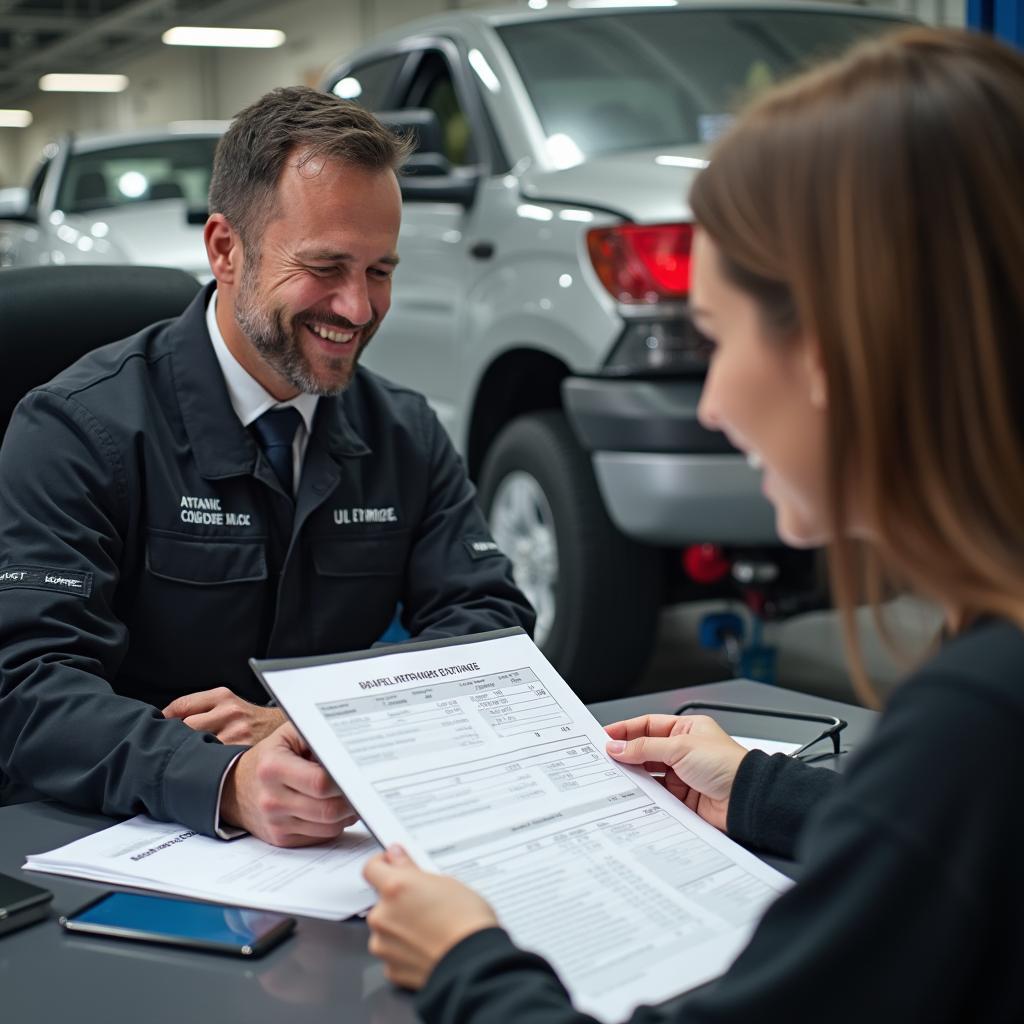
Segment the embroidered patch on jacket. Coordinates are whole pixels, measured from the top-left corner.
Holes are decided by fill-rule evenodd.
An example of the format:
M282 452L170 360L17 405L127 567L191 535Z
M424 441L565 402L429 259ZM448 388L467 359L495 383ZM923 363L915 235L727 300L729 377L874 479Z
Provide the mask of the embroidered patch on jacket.
M0 589L10 589L23 588L53 591L87 598L91 595L94 577L92 572L85 572L18 565L0 567Z
M502 551L494 541L489 539L481 538L476 539L468 538L463 541L469 554L473 560L479 560L483 558L502 555Z

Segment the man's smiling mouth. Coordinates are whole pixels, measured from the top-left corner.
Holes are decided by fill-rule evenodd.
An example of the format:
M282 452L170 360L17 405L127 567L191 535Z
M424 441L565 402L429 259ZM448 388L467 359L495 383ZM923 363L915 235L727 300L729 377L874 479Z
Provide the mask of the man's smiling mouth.
M327 341L338 344L346 344L350 342L354 339L358 332L357 330L335 330L322 325L306 323L308 329L319 337Z

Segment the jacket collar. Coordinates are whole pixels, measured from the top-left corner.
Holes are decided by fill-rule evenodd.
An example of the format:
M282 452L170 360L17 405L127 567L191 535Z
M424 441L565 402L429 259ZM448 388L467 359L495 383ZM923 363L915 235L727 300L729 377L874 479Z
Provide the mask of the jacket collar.
M200 291L183 313L168 326L173 381L184 425L200 474L209 480L253 473L258 453L257 444L234 413L222 371L216 357L205 321L206 307L216 284L210 283ZM313 432L321 437L328 452L338 458L370 454L370 449L350 424L344 410L345 394L319 399Z

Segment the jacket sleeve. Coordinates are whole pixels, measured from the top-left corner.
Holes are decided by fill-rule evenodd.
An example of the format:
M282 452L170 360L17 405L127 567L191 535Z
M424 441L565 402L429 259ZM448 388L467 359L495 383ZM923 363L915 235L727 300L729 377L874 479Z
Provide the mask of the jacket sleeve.
M38 389L25 398L15 412L0 451L0 774L8 791L24 790L113 816L145 812L158 819L177 821L206 834L213 834L220 780L230 762L244 748L227 746L176 721L164 720L158 709L114 692L112 687L128 645L128 630L115 611L126 537L137 525L138 489L121 450L97 418L73 398Z
M406 576L403 623L415 638L431 639L455 636L520 625L532 635L535 616L531 606L513 582L511 564L495 545L462 462L439 421L424 401L423 406L423 433L429 454L428 496L415 534Z
M762 751L754 750L744 757L734 782L728 810L727 833L734 840L759 851L791 859L795 856L797 842L809 813L838 787L840 776L827 768L810 766L784 754L768 755Z

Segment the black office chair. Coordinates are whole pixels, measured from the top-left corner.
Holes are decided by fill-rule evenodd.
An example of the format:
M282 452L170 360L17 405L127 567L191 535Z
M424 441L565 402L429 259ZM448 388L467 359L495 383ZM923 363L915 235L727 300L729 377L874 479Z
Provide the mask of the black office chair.
M0 437L5 432L16 403L32 388L47 381L89 351L132 334L153 323L179 315L201 287L195 278L186 272L166 267L85 265L19 268L0 271Z

